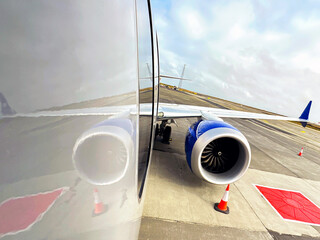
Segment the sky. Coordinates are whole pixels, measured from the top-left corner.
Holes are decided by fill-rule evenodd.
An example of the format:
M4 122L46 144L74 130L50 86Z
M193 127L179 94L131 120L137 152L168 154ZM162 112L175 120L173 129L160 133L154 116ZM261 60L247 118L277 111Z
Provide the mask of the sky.
M151 0L154 24L159 38L161 73L180 76L185 63L186 65L184 76L193 80L189 82L184 81L181 87L191 90L289 116L299 117L309 100L313 100L313 104L310 114L310 120L314 122L320 122L320 1L312 0L301 1L297 0L283 1L257 1L246 0L242 1L188 0ZM163 79L164 83L178 85L178 82L171 82Z

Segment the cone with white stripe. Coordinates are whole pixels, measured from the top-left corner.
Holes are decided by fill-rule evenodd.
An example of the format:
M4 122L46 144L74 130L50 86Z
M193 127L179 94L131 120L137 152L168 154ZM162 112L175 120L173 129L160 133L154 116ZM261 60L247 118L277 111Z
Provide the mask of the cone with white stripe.
M228 185L225 192L223 197L220 202L221 203L215 203L214 205L214 209L217 211L227 214L229 214L229 207L227 205L228 200L229 196L229 183Z
M106 207L100 199L99 196L98 190L95 187L94 192L94 207L93 216L97 216L104 213L106 211Z
M303 152L303 146L298 154L300 156L302 156Z

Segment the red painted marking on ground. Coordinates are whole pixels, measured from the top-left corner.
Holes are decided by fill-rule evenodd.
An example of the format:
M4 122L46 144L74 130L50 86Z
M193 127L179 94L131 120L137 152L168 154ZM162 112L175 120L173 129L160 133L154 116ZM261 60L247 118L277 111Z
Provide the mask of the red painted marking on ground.
M302 193L294 191L264 187L264 186L255 185L256 187L265 198L279 214L281 216L285 219L295 221L316 225L320 225L320 209L306 197Z
M26 230L30 227L36 222L40 220L43 215L54 203L63 192L65 188L61 188L49 192L41 193L20 197L15 198L11 198L5 201L0 204L0 237L5 236L3 235L14 234Z

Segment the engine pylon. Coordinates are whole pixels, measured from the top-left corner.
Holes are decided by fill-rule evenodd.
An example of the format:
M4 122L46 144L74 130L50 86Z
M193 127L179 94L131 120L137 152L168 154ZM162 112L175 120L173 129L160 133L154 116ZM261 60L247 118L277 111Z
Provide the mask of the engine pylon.
M214 209L219 212L226 213L224 214L229 214L229 207L227 205L228 200L229 196L229 183L228 185L225 192L223 197L220 202L221 203L215 203L214 205Z

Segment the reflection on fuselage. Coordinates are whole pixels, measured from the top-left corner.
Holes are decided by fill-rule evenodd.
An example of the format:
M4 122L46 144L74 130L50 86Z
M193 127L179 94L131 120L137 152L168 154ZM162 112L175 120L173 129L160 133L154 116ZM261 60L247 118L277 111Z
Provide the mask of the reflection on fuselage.
M129 210L133 207L137 208L136 178L135 171L130 171L117 183L110 185L98 185L89 182L79 175L72 162L72 155L75 143L82 134L105 121L109 117L103 116L62 117L21 117L1 119L0 124L1 141L0 150L1 167L0 172L0 203L12 198L25 197L32 195L37 195L60 188L66 189L65 193L58 198L42 218L34 222L30 231L23 231L19 234L13 223L5 219L1 219L2 226L0 228L2 234L6 234L8 224L14 226L10 231L15 239L52 239L89 236L103 236L111 234L118 237L125 236L124 226L131 235L136 227L134 222L127 223L126 219L139 219L139 213ZM100 199L105 204L107 211L99 216L93 217L92 213L94 208L94 191L96 187L99 192ZM29 216L30 209L19 208L19 213L11 212L10 217L20 225L19 219L23 219L20 215ZM94 155L88 155L88 163L91 169L99 171L99 166L93 161ZM138 168L134 160L135 152L133 151L128 168L133 169ZM132 115L126 119L135 125L136 116ZM104 156L110 161L116 161L116 155L111 156ZM132 131L132 138L135 139L135 133ZM93 223L98 221L99 223L96 227ZM37 204L42 204L40 200ZM1 218L6 217L2 214Z
M0 118L0 236L9 239L122 239L137 238L142 209L137 190L142 184L138 186L137 181L138 158L144 162L148 160L148 153L152 121L150 116L146 124L142 117L139 125L138 106L138 77L145 74L149 75L146 63L152 68L150 32L139 31L139 38L137 35L135 6L142 17L138 21L146 21L144 29L149 27L147 1L137 1L130 0L120 1L53 1L38 1L26 2L6 0L0 2L0 74L0 90L17 114L28 113L28 117ZM116 143L121 142L117 132L110 133L104 128L95 128L98 124L120 116L132 124L132 133L128 133L133 146L123 144L128 148L131 148L124 177L121 172L113 182L99 174L99 182L89 174L86 178L74 165L72 156L78 147L77 142L93 138L98 134L102 136L111 135L118 139L104 149L103 144L109 144L110 140L93 142L101 146L94 151L93 145L89 145L80 154L86 161L81 170L99 171L104 160L115 161L123 154L112 154L116 150L123 151ZM98 115L66 116L60 113L69 111L80 114L98 107L132 105L131 112L119 112L118 116ZM26 199L38 199L30 204L25 204L14 207L18 197L22 202ZM55 112L57 116L36 116L39 111ZM35 216L32 206L41 207L42 212ZM103 205L104 210L98 215L92 212ZM138 68L137 53L144 68ZM47 196L56 192L60 194L51 199ZM146 127L138 132L138 125ZM139 44L145 44L146 53ZM141 147L141 159L137 146ZM117 171L124 165L119 164L120 168L113 168ZM142 176L147 172L145 165ZM152 99L152 93L145 99ZM147 87L152 87L150 79ZM137 46L137 36L138 40L139 52ZM137 135L141 141L139 145ZM140 88L144 87L141 81Z

